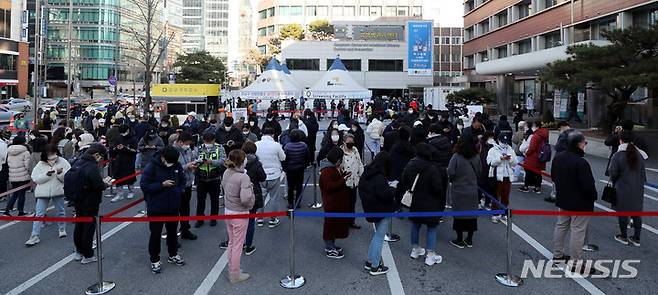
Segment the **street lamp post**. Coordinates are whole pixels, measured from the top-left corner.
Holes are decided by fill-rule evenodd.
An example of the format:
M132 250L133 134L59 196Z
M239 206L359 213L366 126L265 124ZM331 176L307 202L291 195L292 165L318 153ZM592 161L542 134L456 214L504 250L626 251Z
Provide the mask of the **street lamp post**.
M73 0L69 0L69 8L68 31L69 31L68 38L68 80L67 87L68 97L67 102L66 123L69 128L68 123L70 119L71 107L72 77L72 26L73 4Z

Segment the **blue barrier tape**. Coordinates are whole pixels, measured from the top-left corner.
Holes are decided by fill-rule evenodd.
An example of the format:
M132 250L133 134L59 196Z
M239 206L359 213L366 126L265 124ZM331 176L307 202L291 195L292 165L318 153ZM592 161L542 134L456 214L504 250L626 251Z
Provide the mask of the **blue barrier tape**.
M656 184L651 183L647 182L646 181L645 185L653 188L658 189L658 185Z
M495 197L490 194L484 190L482 188L478 187L478 190L482 192L486 197L490 199L499 207L504 210L506 210L509 208L503 204Z
M385 213L332 213L308 211L295 211L294 214L297 217L311 217L334 218L365 218L374 217L372 218L381 217L428 217L451 216L472 216L495 215L502 215L507 212L504 210L473 210L471 211L459 211L437 212L407 212Z

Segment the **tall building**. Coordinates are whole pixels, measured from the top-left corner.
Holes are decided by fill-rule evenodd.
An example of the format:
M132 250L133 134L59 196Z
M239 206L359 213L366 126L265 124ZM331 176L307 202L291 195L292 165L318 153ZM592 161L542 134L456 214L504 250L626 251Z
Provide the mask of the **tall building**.
M27 41L27 35L28 19L26 2L22 0L0 0L0 98L19 97L23 98L26 97L29 85L28 74L29 52L28 54L29 44Z
M439 86L454 86L462 81L462 54L463 28L459 27L434 27L434 85Z
M205 46L204 33L204 0L184 0L182 8L182 27L184 31L182 42L182 47L185 52L203 51Z
M627 0L621 1L599 0L580 0L576 1L564 0L466 0L464 4L464 71L468 74L471 85L485 86L495 90L498 98L497 110L501 113L509 113L514 103L523 105L529 96L533 97L540 110L550 110L553 106L554 88L541 81L537 77L549 62L567 58L566 49L570 44L591 43L598 45L608 44L602 33L606 30L636 26L647 26L658 23L658 0ZM589 123L598 122L597 116L605 113L605 98L589 89L584 94ZM658 115L658 104L650 99L641 103L631 104L630 111L635 122L646 123L651 114ZM636 92L638 97L646 97L647 89L641 89Z
M229 42L228 47L228 61L227 66L230 73L230 77L231 86L238 87L245 87L250 81L250 79L255 72L255 65L252 65L246 60L250 52L255 46L255 26L253 8L250 0L241 0L237 1L231 1L229 8L229 21L228 40L237 40L237 42Z
M333 21L372 21L384 17L410 17L423 18L423 0L383 0L379 1L365 0L342 1L328 0L261 0L258 5L258 20L257 24L258 36L257 44L260 51L266 54L269 37L277 33L282 26L289 24L296 23L305 27L313 21L320 19L325 19Z
M228 32L229 10L229 0L205 0L204 15L204 26L203 31L205 44L204 45L204 49L212 55L221 58L226 61L228 57ZM234 0L232 1L238 3L240 1Z

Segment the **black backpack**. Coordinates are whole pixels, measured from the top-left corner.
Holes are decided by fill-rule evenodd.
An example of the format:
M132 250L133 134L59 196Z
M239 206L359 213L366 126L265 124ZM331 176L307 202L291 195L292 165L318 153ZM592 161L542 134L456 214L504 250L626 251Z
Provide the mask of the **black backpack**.
M64 190L65 198L70 201L74 202L78 202L83 199L84 192L86 188L86 183L85 166L88 164L83 161L76 161L72 166L67 172L64 177Z

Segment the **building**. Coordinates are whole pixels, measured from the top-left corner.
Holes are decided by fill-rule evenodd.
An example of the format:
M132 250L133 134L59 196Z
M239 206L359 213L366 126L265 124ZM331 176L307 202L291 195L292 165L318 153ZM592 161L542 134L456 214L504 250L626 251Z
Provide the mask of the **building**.
M248 85L256 71L256 65L251 63L248 59L251 50L255 48L255 26L253 8L250 0L231 1L229 16L229 40L237 40L237 42L230 42L228 45L228 61L227 66L230 73L229 78L230 86L235 87L244 87Z
M185 52L207 51L214 56L227 60L228 56L228 34L229 12L229 0L187 0L183 1L182 12L183 20L182 27L184 31L182 43L182 47Z
M410 21L399 20L383 22L334 22L334 40L305 40L301 41L285 40L282 45L281 57L291 71L292 75L302 88L308 88L317 82L329 68L335 58L339 56L354 79L363 86L373 91L373 96L399 97L406 95L413 97L423 97L423 87L433 86L432 63L432 55L427 56L428 72L421 74L410 68L409 58L410 46L415 46L414 41L410 41L407 35ZM432 24L429 20L427 31L431 36ZM428 39L429 47L432 39Z
M601 33L606 30L638 25L645 26L658 22L658 1L636 0L615 1L603 0L580 0L576 1L564 0L466 0L464 4L464 42L463 47L464 69L472 86L485 86L495 90L498 97L497 111L501 113L509 113L514 103L523 105L528 96L532 96L540 110L552 110L553 105L554 90L552 86L540 81L538 76L548 63L567 57L565 50L569 45L587 42L599 45L608 44ZM584 102L579 103L579 108L588 109L587 119L591 124L599 121L599 116L605 113L605 97L589 88L584 95ZM658 104L650 99L635 103L629 108L630 114L636 122L647 123L652 114L658 115ZM647 89L639 89L636 97L646 97ZM658 127L658 122L654 122L654 126Z
M462 79L462 54L463 28L459 27L434 27L434 86L456 86L465 80Z
M185 52L195 52L204 50L205 43L204 36L204 1L202 0L183 1L182 12L183 17L182 22L182 27L184 31L182 39L182 47Z
M384 17L408 17L423 18L423 0L383 0L379 1L363 0L346 1L324 0L261 0L258 5L258 18L257 25L258 35L257 46L262 53L267 53L268 38L275 35L282 26L295 23L305 27L315 20L324 19L334 21L372 21Z
M0 0L0 98L6 98L15 97L24 98L27 96L29 85L28 73L29 55L29 45L27 38L28 19L26 2L22 0Z

